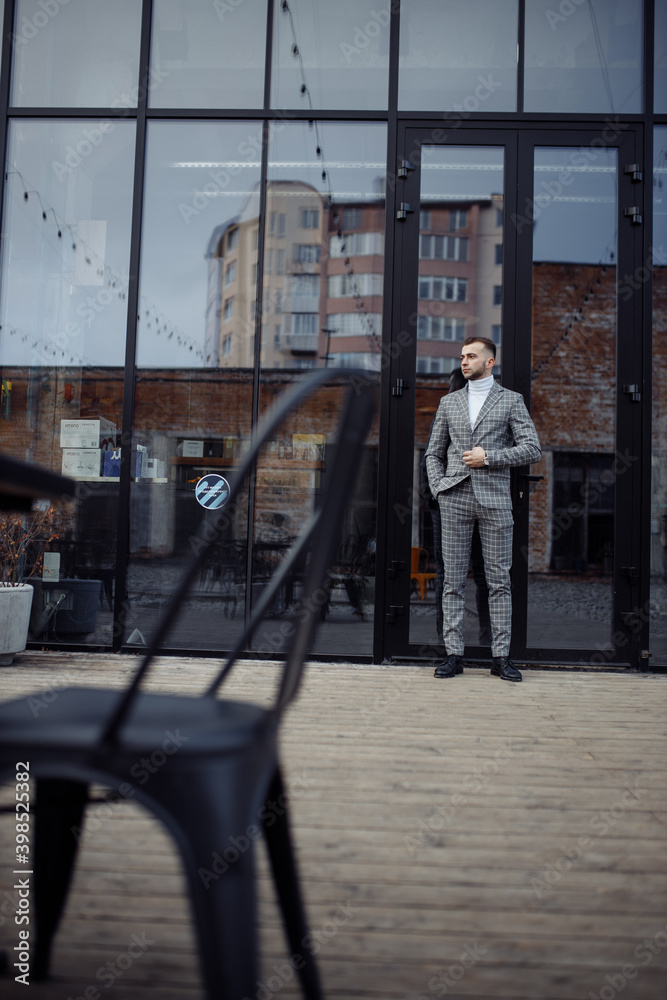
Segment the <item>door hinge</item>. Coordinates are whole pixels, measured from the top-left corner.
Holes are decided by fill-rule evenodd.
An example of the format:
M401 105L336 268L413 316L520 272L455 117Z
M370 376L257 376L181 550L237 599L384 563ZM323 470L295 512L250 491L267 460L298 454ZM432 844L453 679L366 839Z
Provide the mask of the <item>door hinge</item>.
M405 202L401 202L397 211L396 216L397 220L401 220L405 219L408 213L414 213L414 206L411 204Z
M405 159L401 159L398 164L397 175L398 178L406 178L409 171L414 171L416 166L409 161Z
M391 578L396 578L397 573L405 569L406 565L405 560L391 560L389 567L387 571L387 575Z
M640 386L637 384L627 384L623 386L623 392L631 396L631 401L636 402L641 402L641 395Z
M410 384L409 380L403 379L395 379L392 388L392 396L402 396L404 389L410 389Z
M624 174L631 175L633 182L638 182L642 180L643 176L640 164L635 163L624 166Z
M624 209L624 216L631 218L632 223L637 225L642 223L642 219L641 208L638 206L632 206Z
M391 605L388 612L385 617L387 622L392 623L395 621L396 617L404 614L405 610L404 606Z

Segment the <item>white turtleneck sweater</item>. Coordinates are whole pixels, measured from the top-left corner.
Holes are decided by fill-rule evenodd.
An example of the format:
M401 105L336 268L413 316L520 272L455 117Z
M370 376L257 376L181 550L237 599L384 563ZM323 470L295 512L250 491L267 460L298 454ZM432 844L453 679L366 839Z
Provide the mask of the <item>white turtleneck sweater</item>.
M494 380L493 374L484 378L468 381L468 398L469 416L471 428L473 428L478 415L492 387Z

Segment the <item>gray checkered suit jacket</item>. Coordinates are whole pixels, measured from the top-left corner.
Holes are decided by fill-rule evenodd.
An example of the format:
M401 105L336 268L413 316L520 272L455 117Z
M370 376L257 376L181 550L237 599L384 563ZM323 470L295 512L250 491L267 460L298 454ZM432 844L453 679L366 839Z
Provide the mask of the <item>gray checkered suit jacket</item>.
M469 476L475 496L481 505L496 508L511 508L510 479L510 467L530 464L538 461L542 455L537 433L521 395L494 383L471 430L468 403L468 387L449 394L441 399L434 421L425 457L430 490L435 497ZM462 454L476 446L484 448L489 461L489 467L469 468L463 463Z

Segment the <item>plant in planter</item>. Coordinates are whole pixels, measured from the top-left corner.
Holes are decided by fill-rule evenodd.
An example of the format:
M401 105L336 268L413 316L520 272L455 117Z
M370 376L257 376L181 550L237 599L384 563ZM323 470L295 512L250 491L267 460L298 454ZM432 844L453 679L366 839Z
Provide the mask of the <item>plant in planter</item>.
M58 537L55 509L51 506L46 509L35 509L28 513L0 512L0 666L11 664L14 654L25 649L34 588L27 581L42 569L45 548Z

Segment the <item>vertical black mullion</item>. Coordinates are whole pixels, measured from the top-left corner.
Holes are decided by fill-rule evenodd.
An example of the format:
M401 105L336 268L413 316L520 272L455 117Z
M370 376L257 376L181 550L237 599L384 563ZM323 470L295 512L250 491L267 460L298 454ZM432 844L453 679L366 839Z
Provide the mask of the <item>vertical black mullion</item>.
M263 108L265 116L262 122L262 140L259 207L257 289L256 301L253 370L252 408L251 425L254 430L259 420L261 365L261 352L263 300L264 248L265 241L269 142L270 135L269 124L271 88L274 12L274 0L267 0L267 25L265 55L264 101ZM254 514L255 508L256 464L251 471L248 482L248 528L246 552L246 588L244 612L244 627L248 624L252 610L252 570L254 551ZM250 642L250 649L254 648L252 636Z
M15 0L5 0L3 23L2 54L2 67L0 73L0 105L3 116L10 105L9 101L13 51L12 38L12 31L14 20L14 6Z
M139 304L139 270L144 184L144 167L146 143L146 113L149 89L152 0L143 0L136 120L135 153L128 295L121 443L121 461L119 491L119 514L116 561L113 640L113 651L117 651L122 647L127 609L127 579L129 555L131 478L130 478L135 396L137 328Z
M645 221L642 252L646 268L640 272L648 276L641 286L641 293L637 295L637 306L641 311L641 358L642 414L641 453L644 457L641 466L641 490L640 521L644 528L641 539L639 556L640 576L639 606L647 612L642 621L641 642L642 648L650 652L650 589L651 539L650 535L652 490L653 410L653 389L652 368L653 346L653 258L652 254L654 234L653 229L653 207L654 125L652 121L645 128L643 151L644 176L647 180L644 184L643 216ZM651 669L650 660L640 658L640 669Z
M517 113L523 113L524 107L525 54L526 49L525 28L525 0L519 0L518 17L518 34L517 32L518 44L517 77Z
M3 24L2 53L2 64L0 74L0 114L1 118L0 133L0 162L2 166L2 176L3 180L2 191L0 198L0 251L5 251L2 243L4 236L4 216L6 173L7 169L6 161L9 124L7 114L9 100L13 50L12 41L12 31L14 16L14 0L5 0ZM4 253L0 252L0 260L3 260Z
M519 224L519 192L527 189L519 187L520 174L532 182L531 145L525 141L525 133L508 132L505 146L503 218L503 247L502 364L502 383L523 395L526 405L530 409L532 335L530 309L533 296L527 297L522 291L528 283L523 276L528 273L532 274L532 244L524 237L522 242ZM530 491L525 489L524 514L517 518L513 541L512 604L512 648L524 652L527 640L528 557ZM514 472L512 486L515 496L521 487ZM528 255L531 259L529 273L522 270L521 263L525 268ZM521 241L524 257L519 260L519 245Z
M652 122L654 107L654 84L655 80L654 71L655 44L654 40L655 34L655 0L645 0L644 7L643 60L643 106L642 110L647 119L647 123Z
M645 120L643 142L637 146L638 156L641 149L644 180L642 210L644 222L642 229L641 262L647 279L641 282L641 290L635 293L637 320L636 330L641 332L637 346L639 356L636 375L642 390L641 428L638 437L640 453L643 457L637 485L640 535L638 542L639 587L638 598L641 611L640 618L638 661L636 665L640 670L651 670L651 663L649 657L642 657L642 651L650 652L651 630L650 626L651 592L650 572L651 558L650 516L652 493L652 405L653 395L652 368L653 344L652 326L653 306L653 263L652 259L653 225L654 100L655 70L655 0L646 0L644 7L644 110Z
M618 142L618 228L616 272L616 448L619 466L615 488L614 533L614 575L613 641L615 659L629 660L632 667L639 667L639 636L634 617L639 610L639 583L627 570L637 570L642 528L640 521L640 458L641 404L637 404L623 386L639 381L640 338L636 334L640 313L637 308L639 297L626 290L633 285L642 243L641 228L624 215L624 210L635 204L639 195L638 186L623 169L636 161L637 152L635 132L629 132ZM627 453L633 464L627 465L621 460Z
M383 357L390 350L392 329L400 329L398 317L394 320L394 312L401 298L394 296L395 281L400 272L395 270L396 202L397 175L398 155L398 75L400 24L400 3L393 0L390 6L391 13L389 47L387 152L385 194L385 229L382 346ZM388 557L392 554L389 550L389 449L380 447L378 458L377 507L377 530L373 639L372 655L374 662L381 662L392 654L387 643L387 625L384 615L386 599ZM389 441L391 396L390 392L391 372L386 364L381 375L381 386L379 412L379 442Z
M533 332L532 302L533 298L533 225L529 221L534 192L534 151L539 139L534 132L519 131L515 194L515 280L516 294L514 319L515 331L519 331L519 349L513 359L515 376L514 389L523 394L526 404L530 409ZM512 599L512 651L518 657L525 657L527 650L527 628L529 587L528 574L530 539L529 518L515 535L513 548ZM530 488L526 482L524 492ZM518 489L515 481L512 489Z

